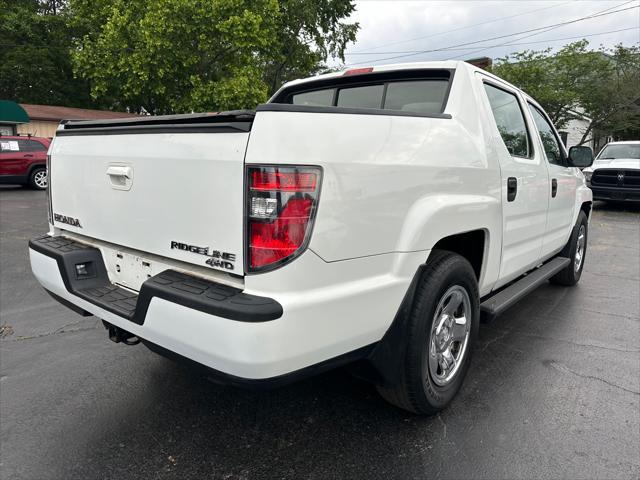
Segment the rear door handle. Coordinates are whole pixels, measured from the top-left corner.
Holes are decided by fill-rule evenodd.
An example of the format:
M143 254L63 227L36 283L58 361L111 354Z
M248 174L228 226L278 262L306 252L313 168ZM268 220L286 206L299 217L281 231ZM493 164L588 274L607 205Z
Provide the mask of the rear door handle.
M24 157L27 158L31 158L35 155L31 154L24 154Z
M557 179L553 178L555 179L552 179L552 185L551 194L553 198L555 198L557 193Z
M517 178L515 177L509 177L507 180L507 201L510 202L514 201L516 197L517 193Z

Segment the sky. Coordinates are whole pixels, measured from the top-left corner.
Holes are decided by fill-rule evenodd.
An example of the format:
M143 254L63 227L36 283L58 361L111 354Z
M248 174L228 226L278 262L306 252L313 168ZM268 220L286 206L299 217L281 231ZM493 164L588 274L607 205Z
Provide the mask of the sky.
M522 50L541 50L548 47L558 48L581 38L589 39L592 49L602 45L609 47L619 43L629 46L640 44L640 0L458 0L447 1L433 0L365 0L356 2L356 11L348 21L359 21L360 27L355 44L349 44L346 54L345 66L364 67L370 65L451 59L468 59L487 56L495 59ZM627 10L561 26L554 25L592 15L623 9ZM548 26L547 28L511 36L507 35ZM339 66L340 61L329 61L329 66ZM422 53L426 50L440 50ZM441 50L446 47L457 48Z

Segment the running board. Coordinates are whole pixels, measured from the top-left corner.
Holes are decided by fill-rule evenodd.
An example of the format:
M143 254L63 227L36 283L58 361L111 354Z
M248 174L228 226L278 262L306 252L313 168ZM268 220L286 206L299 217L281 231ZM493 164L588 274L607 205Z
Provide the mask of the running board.
M571 260L565 257L557 257L538 268L532 271L511 285L482 302L480 306L482 316L487 320L489 320L503 312L525 296L537 288L551 277L561 271L569 264Z

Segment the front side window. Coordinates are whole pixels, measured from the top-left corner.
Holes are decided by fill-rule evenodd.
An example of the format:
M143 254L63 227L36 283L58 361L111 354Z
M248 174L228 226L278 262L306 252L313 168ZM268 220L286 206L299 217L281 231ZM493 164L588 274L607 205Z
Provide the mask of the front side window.
M485 83L484 85L498 130L507 149L512 156L523 157L531 157L530 153L529 138L523 114L518 100L515 94L506 91Z
M552 164L564 166L564 158L560 144L551 125L542 112L536 107L530 104L529 103L530 110L532 114L534 122L538 130L548 162Z

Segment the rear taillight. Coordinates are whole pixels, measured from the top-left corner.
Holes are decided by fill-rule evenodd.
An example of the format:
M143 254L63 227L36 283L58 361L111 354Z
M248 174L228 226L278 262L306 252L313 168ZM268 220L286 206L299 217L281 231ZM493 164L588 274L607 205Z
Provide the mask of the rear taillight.
M247 168L247 272L271 270L292 260L302 253L308 244L318 203L321 180L321 169L317 167L251 166Z

